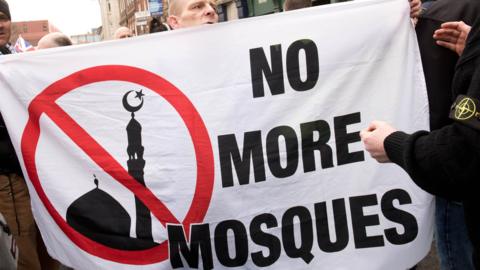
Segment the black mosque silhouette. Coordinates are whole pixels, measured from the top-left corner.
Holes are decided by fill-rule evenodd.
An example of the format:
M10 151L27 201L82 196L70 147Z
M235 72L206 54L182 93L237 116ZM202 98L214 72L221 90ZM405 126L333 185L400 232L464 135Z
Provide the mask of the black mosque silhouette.
M68 207L66 217L68 224L77 231L88 238L109 247L124 250L140 250L150 248L159 244L153 242L150 210L135 196L136 214L136 238L130 237L131 219L128 213L119 202L105 191L99 188L99 182L94 174L95 188L80 197L76 200ZM131 119L127 126L128 147L127 148L128 159L127 164L129 174L145 187L144 174L145 160L143 159L144 147L142 146L141 133L142 126L134 117L134 112L138 111L143 105L143 95L142 90L136 92L136 97L141 101L139 105L135 107L131 106L127 100L128 95L134 90L130 90L123 97L123 105L125 109L131 113Z

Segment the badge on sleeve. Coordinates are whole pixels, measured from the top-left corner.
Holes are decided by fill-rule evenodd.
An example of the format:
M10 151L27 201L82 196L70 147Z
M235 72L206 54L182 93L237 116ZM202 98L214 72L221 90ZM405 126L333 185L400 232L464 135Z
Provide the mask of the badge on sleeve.
M480 130L480 112L478 112L479 107L479 101L475 98L463 95L459 95L454 103L452 104L449 117L454 120L478 130Z

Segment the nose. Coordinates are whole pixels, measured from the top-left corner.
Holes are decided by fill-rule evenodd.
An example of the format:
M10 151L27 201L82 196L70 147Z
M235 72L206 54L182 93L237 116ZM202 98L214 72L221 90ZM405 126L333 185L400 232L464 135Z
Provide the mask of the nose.
M208 4L207 6L206 4L205 16L214 16L216 13L216 11L214 7L211 6L213 5Z

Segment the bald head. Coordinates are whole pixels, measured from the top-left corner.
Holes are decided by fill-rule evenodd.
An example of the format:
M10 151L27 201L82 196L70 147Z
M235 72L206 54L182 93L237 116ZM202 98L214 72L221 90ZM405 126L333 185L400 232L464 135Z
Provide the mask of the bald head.
M122 26L115 31L114 35L114 39L122 39L132 37L133 35L129 28Z
M41 38L38 43L37 49L44 49L58 47L64 46L68 46L72 45L72 42L69 37L62 33L58 32L54 32L46 35Z
M172 29L183 28L205 24L212 24L218 22L218 16L216 8L216 0L170 0L169 7L169 15L167 19L167 23Z
M170 0L169 2L168 15L178 15L180 13L183 2L185 2L185 0Z

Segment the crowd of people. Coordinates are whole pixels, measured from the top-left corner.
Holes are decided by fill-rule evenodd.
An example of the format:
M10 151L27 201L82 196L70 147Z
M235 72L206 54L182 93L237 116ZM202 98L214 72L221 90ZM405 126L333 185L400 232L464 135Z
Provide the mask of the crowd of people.
M410 0L411 17L415 19L416 27L429 98L431 131L420 131L410 134L397 130L386 122L374 121L359 134L366 148L373 158L382 163L393 162L405 170L416 184L426 191L437 196L436 221L436 238L442 270L453 269L467 270L480 268L480 239L479 200L476 196L476 170L480 162L480 112L478 112L480 95L480 3L476 0L439 0L422 3L418 0ZM13 236L19 249L18 269L57 269L60 264L48 255L32 216L28 192L20 166L3 120L0 116L0 230ZM166 31L206 24L218 23L218 16L214 0L171 0L166 24L154 18L150 25L151 32ZM9 41L11 33L11 16L7 0L0 0L0 56L15 53ZM52 33L45 36L39 41L37 49L46 49L54 47L72 45L71 39L61 33ZM311 0L286 0L284 6L285 11L311 6ZM115 32L114 39L130 38L134 34L126 27L121 27ZM465 100L477 105L474 111L466 111ZM4 260L0 251L0 267ZM470 117L458 117L468 112Z

